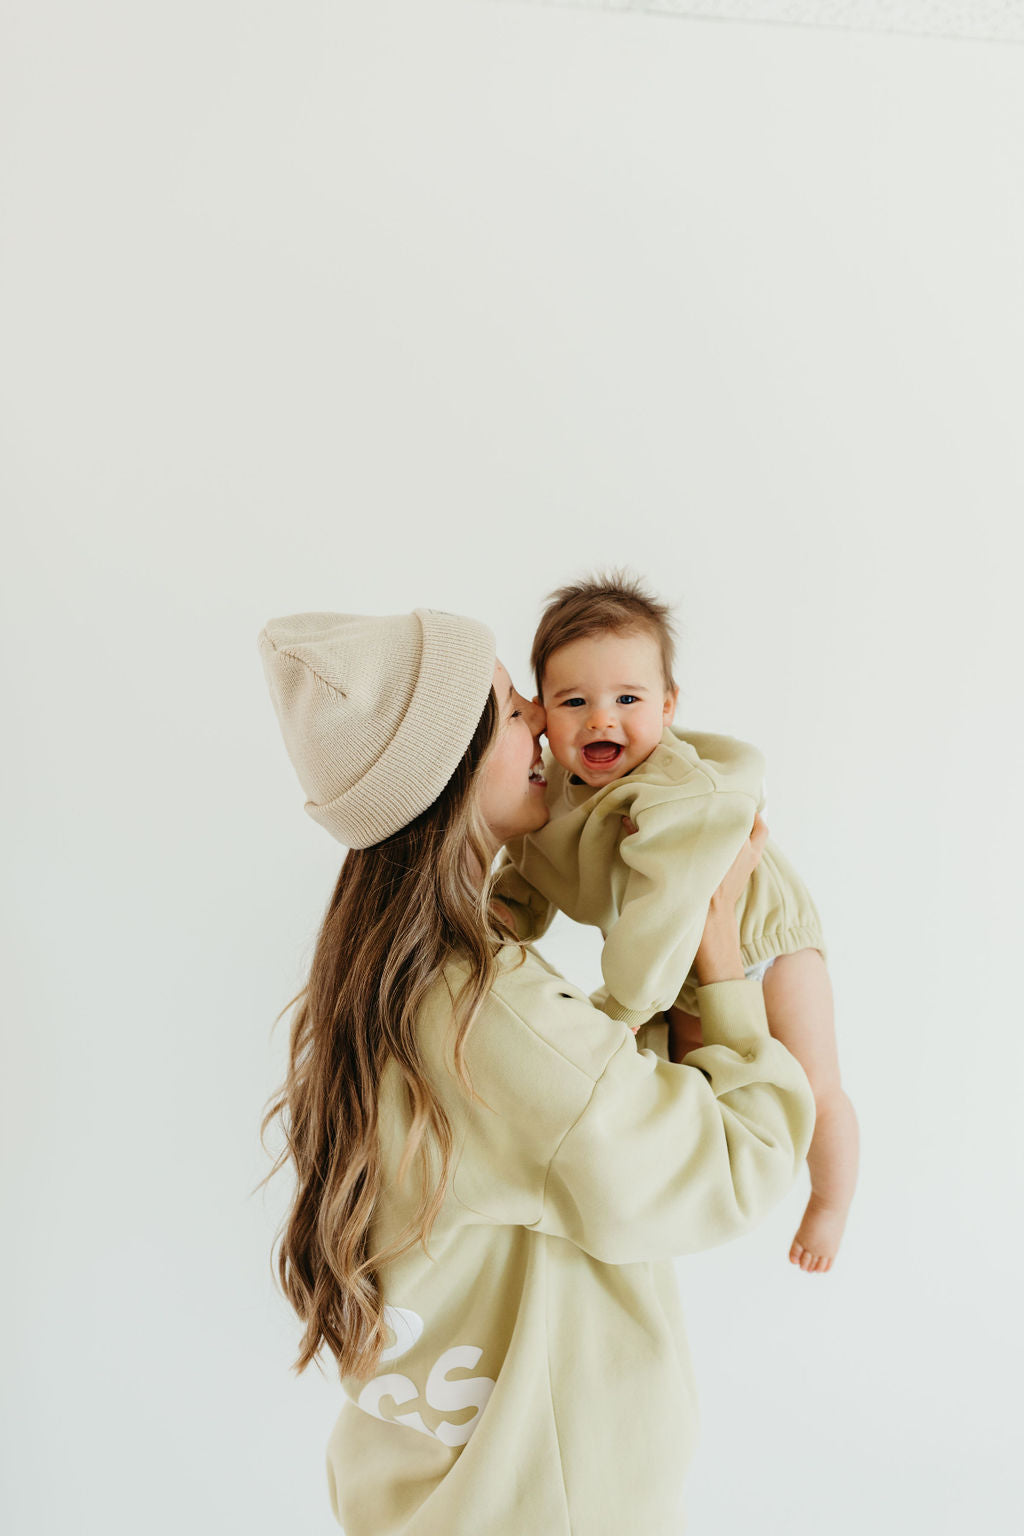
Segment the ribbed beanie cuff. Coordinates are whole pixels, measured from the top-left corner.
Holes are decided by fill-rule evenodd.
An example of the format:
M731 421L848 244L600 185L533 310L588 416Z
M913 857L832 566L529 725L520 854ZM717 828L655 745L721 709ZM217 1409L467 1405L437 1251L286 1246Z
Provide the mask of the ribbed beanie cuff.
M432 804L450 779L477 726L493 682L496 640L488 627L472 618L420 607L409 615L381 617L320 613L301 614L270 621L258 635L259 652L288 753L308 798L304 810L342 844L355 849L370 846L408 824Z

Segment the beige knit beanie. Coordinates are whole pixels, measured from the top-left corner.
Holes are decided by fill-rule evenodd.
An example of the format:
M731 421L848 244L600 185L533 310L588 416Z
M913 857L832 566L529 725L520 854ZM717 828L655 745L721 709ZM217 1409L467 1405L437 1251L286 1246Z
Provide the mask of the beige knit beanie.
M493 682L496 638L482 622L447 612L418 608L410 614L384 617L316 612L270 620L257 637L260 655L288 754L307 797L305 811L348 848L362 848L377 843L413 820L436 799L453 774L474 733Z

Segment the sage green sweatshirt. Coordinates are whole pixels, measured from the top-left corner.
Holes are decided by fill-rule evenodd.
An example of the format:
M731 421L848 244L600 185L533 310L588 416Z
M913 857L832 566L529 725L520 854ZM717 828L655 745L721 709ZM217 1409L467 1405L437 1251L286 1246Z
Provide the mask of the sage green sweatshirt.
M791 1187L811 1139L815 1104L802 1068L768 1032L759 984L732 979L700 989L705 1044L678 1066L646 1048L529 948L509 944L498 955L498 974L466 1039L466 1061L477 1097L471 1100L454 1075L452 997L469 971L454 961L421 1007L416 1030L427 1073L453 1125L455 1169L427 1247L418 1244L381 1270L392 1341L372 1380L344 1379L345 1402L326 1449L332 1510L348 1536L481 1536L680 1536L684 1477L698 1429L694 1387L672 1258L727 1242L753 1227ZM420 1190L417 1159L400 1186L396 1175L411 1115L400 1073L392 1061L382 1076L380 1106L383 1187L371 1233L371 1252L394 1239L415 1212Z
M601 960L604 983L600 1005L611 1017L635 1027L676 1003L688 1012L696 1012L697 979L691 970L712 896L751 830L756 812L763 808L764 757L756 748L735 738L666 727L658 745L646 760L619 779L596 789L570 774L543 749L550 821L536 832L509 842L503 851L494 893L511 907L520 939L540 938L557 908L579 923L600 927L605 939ZM825 949L819 915L808 888L771 838L736 907L744 966L805 948ZM628 834L621 819L628 814L638 831Z

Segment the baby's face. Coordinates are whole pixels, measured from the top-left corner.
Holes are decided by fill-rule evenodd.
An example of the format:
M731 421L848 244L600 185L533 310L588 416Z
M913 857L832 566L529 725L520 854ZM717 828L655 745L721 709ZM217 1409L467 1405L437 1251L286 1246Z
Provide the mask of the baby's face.
M605 633L565 644L549 656L543 680L543 701L547 719L546 732L553 756L567 770L595 788L620 778L647 758L659 742L665 725L672 720L679 691L666 692L658 643L648 633Z

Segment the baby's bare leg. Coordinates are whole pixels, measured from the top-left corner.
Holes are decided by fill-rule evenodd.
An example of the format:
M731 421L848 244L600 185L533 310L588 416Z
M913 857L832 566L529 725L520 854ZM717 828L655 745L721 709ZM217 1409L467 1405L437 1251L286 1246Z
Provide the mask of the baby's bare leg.
M668 1023L669 1059L674 1063L681 1063L687 1053L703 1044L703 1040L700 1017L686 1013L675 1005L665 1012Z
M856 1184L859 1152L859 1131L854 1109L841 1084L835 1033L831 984L823 956L814 948L778 957L763 977L764 999L771 1033L797 1058L808 1076L816 1101L816 1126L807 1159L811 1180L811 1196L790 1251L790 1260L806 1271L827 1272L836 1254Z

